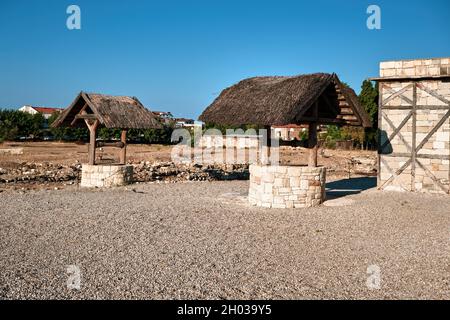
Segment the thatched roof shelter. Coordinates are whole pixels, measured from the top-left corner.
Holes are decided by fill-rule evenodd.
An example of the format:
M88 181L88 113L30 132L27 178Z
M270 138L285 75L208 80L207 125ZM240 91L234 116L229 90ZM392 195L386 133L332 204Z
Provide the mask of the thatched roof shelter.
M96 161L96 148L105 146L121 148L119 164L126 164L126 137L128 129L139 129L162 128L162 126L152 112L144 107L138 99L134 97L122 96L114 96L91 93L80 92L76 98L68 108L64 110L52 124L53 127L68 126L79 127L85 125L88 127L90 134L90 140L88 152L88 161L90 165L94 165ZM110 128L115 128L122 129L121 138L121 142L108 143L96 141L97 130L100 125Z
M100 125L104 125L107 128L136 129L161 128L161 125L155 116L150 110L146 109L136 97L103 95L103 94L81 92L68 108L66 108L52 124L53 127L66 126L84 126L83 121L77 121L84 119L97 119Z
M341 83L336 74L315 73L317 74L302 75L290 77L257 77L246 79L224 90L216 100L203 112L199 118L203 122L227 125L237 125L252 124L266 126L307 123L330 124L371 127L370 118L360 104L354 91ZM314 105L318 105L318 115L312 110Z

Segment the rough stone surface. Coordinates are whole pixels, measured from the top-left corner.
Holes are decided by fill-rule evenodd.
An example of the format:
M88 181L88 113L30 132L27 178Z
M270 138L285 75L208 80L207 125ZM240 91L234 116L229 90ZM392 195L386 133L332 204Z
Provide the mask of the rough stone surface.
M110 187L123 186L128 184L132 182L133 176L133 166L129 165L94 165L82 164L82 176L80 186L83 187Z
M406 77L433 76L450 75L450 58L440 58L436 59L424 59L412 60L392 61L380 62L380 76L388 78L389 77Z
M23 148L0 148L0 155L22 155L23 153Z
M261 207L274 208L297 208L312 207L320 205L325 199L325 189L326 169L323 167L289 166L270 166L255 164L250 166L250 176L249 199L250 204Z
M194 164L176 164L173 162L158 162L143 161L129 164L133 166L133 181L138 182L159 182L202 181L225 180L248 180L249 177L248 164L210 164L206 165ZM30 184L65 183L74 184L81 180L81 169L82 165L78 162L71 165L54 164L50 163L23 162L12 167L0 167L0 188L2 185L14 185L19 183L23 185Z

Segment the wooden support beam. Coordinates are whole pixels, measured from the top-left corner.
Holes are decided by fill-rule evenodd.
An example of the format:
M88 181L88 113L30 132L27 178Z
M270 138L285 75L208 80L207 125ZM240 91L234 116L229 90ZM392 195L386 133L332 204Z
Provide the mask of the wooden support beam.
M106 147L124 148L126 145L122 142L106 142L98 141L97 140L96 145L97 148Z
M398 176L411 164L411 159L410 159L404 163L395 173L395 175L393 175L380 186L379 189L382 190L385 188L383 187L388 185ZM402 188L404 188L403 186Z
M96 120L98 119L97 115L93 114L77 114L75 117L75 119L83 119L92 120Z
M450 109L450 106L440 105L416 105L416 110L446 110ZM400 106L394 105L396 106L390 105L392 106L384 106L384 109L391 110L412 110L412 106Z
M417 84L415 81L413 84L413 93L412 116L412 138L411 159L411 191L415 192L416 190L415 183L416 177L415 179L416 169L416 154L417 156L416 147L416 128L417 120L416 122L417 116L416 106L417 104Z
M442 126L447 120L450 116L450 109L443 117L435 126L427 135L422 141L416 148L416 153L422 149L422 148L428 141Z
M431 159L446 160L450 160L450 155L444 155L424 154L417 154L416 152L416 159ZM399 157L407 158L411 157L411 153L400 153L392 152L394 153L384 154L382 155L385 157L394 157L392 158Z
M409 151L410 150L409 146L406 141L400 133L401 130L406 124L413 115L414 111L410 111L404 120L403 120L396 129L385 113L382 113L382 115L394 131L392 133L388 138L383 144L380 149L382 153L386 147L395 137L395 136L399 135L400 138L405 144Z
M90 134L90 140L88 152L88 163L91 165L95 165L95 157L96 141L96 137L97 129L99 124L99 120L91 120L85 119L85 122L89 130Z
M121 142L124 146L120 151L120 164L126 165L126 140L127 130L122 130L121 135Z
M378 144L377 143L378 150L378 154L377 161L378 159L377 168L378 168L377 173L377 185L378 189L381 189L380 182L381 184L381 163L382 159L381 155L382 151L381 145L382 121L382 115L383 109L382 102L382 98L384 86L383 83L378 82L378 93L379 91L378 98L378 123L377 138Z
M302 117L299 122L307 123L311 123L316 122L314 123L329 124L335 124L339 125L339 124L343 125L347 124L345 120L334 118L322 118L306 117Z
M450 100L447 100L446 97L445 97L430 89L425 86L421 83L417 83L417 87L426 92L437 99L441 101L449 106L450 106Z
M317 120L314 122L309 123L308 139L310 151L309 149L309 157L308 166L313 167L317 167L318 144L317 134L318 108L318 101L316 101L313 107L313 117Z
M265 165L269 165L270 164L271 140L271 126L264 126L264 130L260 130L260 134L262 137L262 142L259 149L260 153L260 158L261 164Z
M448 193L450 192L450 188L447 189L433 174L430 170L426 167L418 160L416 160L419 166L434 183L436 185L443 191L446 193Z
M395 180L395 179L397 176L397 175L392 169L386 161L382 158L380 158L382 163L383 163L384 167L388 170L391 175L390 179ZM405 191L409 191L407 190L401 185L401 188L405 190ZM381 189L384 188L384 184L383 186L379 188Z
M402 95L413 86L412 84L408 84L407 86L396 92L390 88L388 88L388 92L393 93L381 103L385 106L392 100L398 97L399 97L405 101L406 101L411 104L412 104L412 100Z
M83 109L79 114L75 115L75 116L72 122L71 121L71 126L73 126L77 121L81 119L88 120L96 120L99 118L94 114L87 114Z
M400 131L401 129L401 127L396 128L395 126L386 114L383 111L382 117L383 115L383 118L387 123L394 131L393 134L394 136L398 135L399 139L403 142L406 147L408 152L412 151L411 150L411 147ZM403 127L412 115L412 111L408 114L407 118L404 119L404 124L401 124ZM388 142L392 139L393 139L393 137L386 141Z

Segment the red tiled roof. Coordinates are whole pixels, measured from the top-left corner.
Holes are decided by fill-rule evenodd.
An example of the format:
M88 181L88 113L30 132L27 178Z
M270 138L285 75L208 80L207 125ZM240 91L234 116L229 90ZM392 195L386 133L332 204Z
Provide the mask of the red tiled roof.
M38 107L31 107L35 110L40 113L47 114L51 114L55 112L61 112L64 110L60 108Z

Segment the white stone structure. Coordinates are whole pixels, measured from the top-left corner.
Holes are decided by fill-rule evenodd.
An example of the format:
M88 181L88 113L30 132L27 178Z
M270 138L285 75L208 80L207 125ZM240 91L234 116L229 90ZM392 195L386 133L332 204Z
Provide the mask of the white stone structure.
M442 59L433 59L398 61L382 62L380 66L380 78L375 78L379 83L380 98L379 105L379 121L380 135L378 188L384 190L428 192L449 194L450 164L450 57Z
M47 120L51 117L53 113L60 113L64 110L59 108L42 107L38 107L26 105L18 109L19 111L27 113L34 115L35 114L40 113L43 115L44 119L48 119Z
M221 148L225 147L229 148L246 149L254 149L259 148L259 139L262 137L258 135L229 135L225 136L219 135L202 135L200 142L200 146L204 148Z
M82 164L82 172L81 187L108 187L121 186L126 185L132 182L133 174L133 166L129 165L94 165Z
M322 167L292 166L276 166L255 164L250 166L250 179L249 200L250 204L262 207L273 208L301 208L318 206L325 201L325 195L326 169Z

